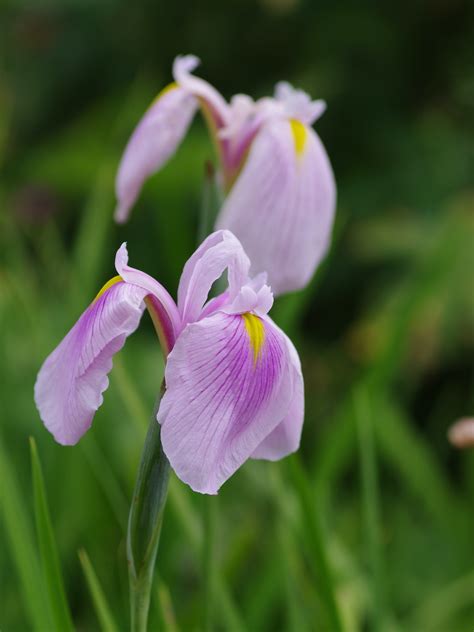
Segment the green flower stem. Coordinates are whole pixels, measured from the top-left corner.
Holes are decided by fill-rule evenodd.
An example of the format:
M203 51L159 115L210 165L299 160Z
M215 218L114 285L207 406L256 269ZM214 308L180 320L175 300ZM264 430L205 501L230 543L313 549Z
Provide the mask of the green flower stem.
M129 568L130 599L131 605L131 632L146 632L153 575L169 481L170 465L163 451L160 438L160 427L156 419L156 412L154 412L145 441L140 463L129 516L127 543L127 556ZM154 409L158 409L160 397Z

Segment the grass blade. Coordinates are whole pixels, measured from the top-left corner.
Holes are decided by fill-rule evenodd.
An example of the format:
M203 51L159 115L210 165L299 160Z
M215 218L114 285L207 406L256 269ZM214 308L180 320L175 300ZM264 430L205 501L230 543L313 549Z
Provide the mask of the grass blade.
M34 498L36 525L43 569L43 573L55 629L61 632L66 632L74 630L71 616L65 593L55 540L48 507L41 465L35 441L30 436L30 445Z
M114 620L103 590L91 562L89 557L83 548L78 553L79 558L86 580L100 625L103 632L118 632L118 628Z
M169 589L159 576L156 582L155 596L156 594L156 600L158 604L158 609L161 621L161 626L164 632L178 632L179 628L178 627Z
M383 416L383 424L376 425L377 439L386 463L395 469L407 488L426 508L442 527L451 533L453 529L463 517L458 508L457 497L447 480L432 451L414 425L395 402L390 398L382 395L377 406L379 414Z
M17 570L20 579L25 608L34 630L42 632L51 628L51 622L47 605L44 599L42 578L33 534L30 525L30 521L23 502L24 496L18 486L17 479L7 453L0 438L0 478L2 485L1 503L5 531L9 541L9 551Z
M343 629L335 592L335 587L327 554L327 549L321 524L315 506L315 501L310 484L297 454L287 459L295 487L295 491L303 514L305 518L304 522L312 552L313 562L319 581L319 586L321 594L321 599L325 607L331 631L339 632Z
M372 630L380 630L384 619L383 576L380 549L379 524L379 505L377 471L376 456L374 439L373 422L368 393L365 389L356 389L354 399L358 435L361 477L361 486L364 527L363 531L366 536L368 558L370 569L370 576L369 581L371 586L372 606Z
M410 620L410 629L417 630L447 630L454 615L465 609L474 610L474 571L459 578L430 595L428 599L418 605L411 615Z

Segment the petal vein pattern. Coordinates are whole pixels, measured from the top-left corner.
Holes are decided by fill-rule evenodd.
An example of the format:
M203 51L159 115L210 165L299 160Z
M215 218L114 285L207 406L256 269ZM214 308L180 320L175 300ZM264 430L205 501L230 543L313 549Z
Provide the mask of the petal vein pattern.
M185 327L169 357L165 375L167 388L157 416L162 426L162 438L164 449L178 476L196 491L215 495L224 481L229 478L286 416L294 394L295 384L291 355L285 337L269 318L262 319L264 334L257 364L243 316L219 312Z
M123 346L127 337L136 330L144 309L143 299L147 292L141 288L118 281L92 303L58 346L45 361L39 373L35 386L35 401L45 425L59 443L67 445L75 444L91 425L93 417L103 400L102 394L108 387L108 374L112 368L112 358Z
M267 271L269 283L275 295L305 287L328 248L334 218L336 190L332 170L322 143L312 129L304 126L304 135L299 131L296 140L289 121L282 120L265 125L256 136L243 170L225 201L216 226L233 232L241 242L252 263L251 274Z

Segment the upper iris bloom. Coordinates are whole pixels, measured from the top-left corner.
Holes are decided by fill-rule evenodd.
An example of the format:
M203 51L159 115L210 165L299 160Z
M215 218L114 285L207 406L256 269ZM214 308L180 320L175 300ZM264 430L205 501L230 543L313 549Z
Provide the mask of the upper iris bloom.
M231 230L241 241L252 262L252 273L266 271L273 291L279 293L300 289L308 283L329 245L335 209L336 190L333 173L324 147L311 126L326 109L322 100L312 101L308 95L284 82L277 84L274 98L263 98L256 101L245 95L235 95L229 103L207 82L190 74L199 62L193 55L176 58L173 68L174 82L161 92L146 112L129 141L120 164L116 184L118 203L115 217L120 223L126 220L146 178L159 169L174 153L188 128L197 108L201 107L216 145L221 167L221 181L226 196L216 227Z
M118 275L109 281L59 345L45 361L39 373L35 387L35 401L45 425L60 444L75 444L90 427L95 412L102 403L114 354L122 348L126 338L137 328L145 306L150 312L167 359L165 374L166 389L156 416L160 424L163 449L177 475L196 491L212 494L249 458L277 460L296 450L299 444L303 420L303 382L298 355L291 342L267 315L274 299L263 275L250 280L248 275L250 263L239 241L228 231L218 231L210 235L186 263L180 280L177 305L162 285L145 273L129 267L125 243L117 252L115 263ZM208 300L210 288L227 269L228 289L216 298Z

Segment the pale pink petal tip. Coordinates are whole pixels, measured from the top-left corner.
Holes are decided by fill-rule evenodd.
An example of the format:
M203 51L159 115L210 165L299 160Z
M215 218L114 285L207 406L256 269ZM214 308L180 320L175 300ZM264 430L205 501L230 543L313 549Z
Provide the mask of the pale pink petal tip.
M117 251L115 257L115 267L118 274L121 275L123 272L124 268L128 263L128 256L127 243L123 242L120 247Z
M186 55L178 55L175 59L173 63L172 73L174 78L178 83L182 80L184 76L193 71L200 65L200 60L197 56L190 54Z
M461 449L474 447L474 418L462 418L450 427L448 431L448 438L452 445Z
M130 211L131 205L132 207L133 201L131 204L127 204L123 201L116 205L114 213L114 220L119 224L125 224L128 219Z

